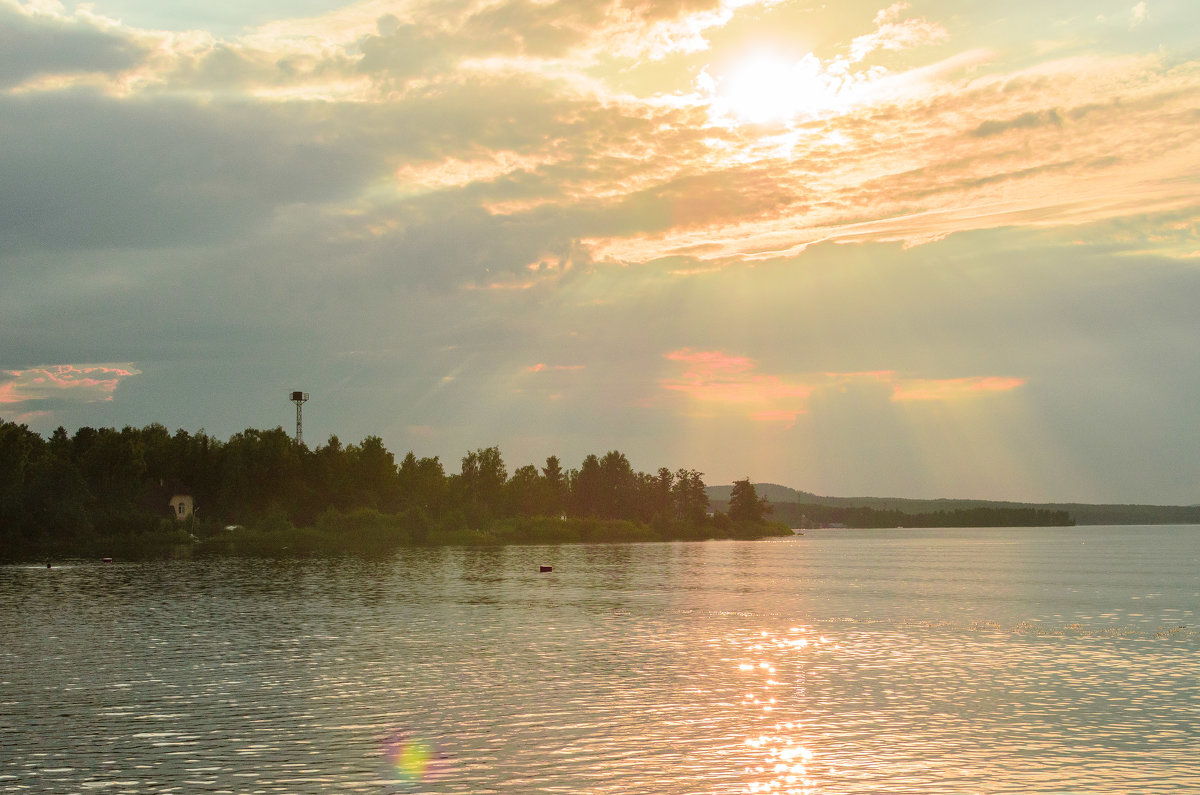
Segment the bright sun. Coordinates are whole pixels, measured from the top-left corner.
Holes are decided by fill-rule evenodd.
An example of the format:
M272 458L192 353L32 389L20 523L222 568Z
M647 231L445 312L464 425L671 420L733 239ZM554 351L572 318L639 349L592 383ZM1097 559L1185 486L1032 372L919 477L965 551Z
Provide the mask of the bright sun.
M798 115L815 112L827 105L829 98L827 79L818 60L810 55L798 61L791 62L775 55L757 55L740 62L719 76L710 79L709 86L712 93L712 106L715 113L742 124L769 124L787 121Z

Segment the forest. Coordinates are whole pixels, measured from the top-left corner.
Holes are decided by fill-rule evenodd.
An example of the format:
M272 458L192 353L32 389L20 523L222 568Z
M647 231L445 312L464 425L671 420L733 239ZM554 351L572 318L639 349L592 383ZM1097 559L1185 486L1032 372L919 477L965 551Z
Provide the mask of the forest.
M180 429L173 433L158 423L139 428L81 428L72 435L60 426L46 439L22 424L0 420L0 560L103 555L133 558L209 555L300 555L385 551L404 545L543 543L757 538L790 533L786 526L765 520L766 506L747 479L739 482L726 512L711 512L700 471L662 468L651 474L635 471L623 452L587 455L577 468L565 468L556 456L509 471L498 447L480 448L463 455L458 472L447 473L440 459L407 453L399 463L377 435L345 446L335 435L311 451L280 428L243 430L225 441ZM195 511L181 522L168 503L176 494L190 494Z

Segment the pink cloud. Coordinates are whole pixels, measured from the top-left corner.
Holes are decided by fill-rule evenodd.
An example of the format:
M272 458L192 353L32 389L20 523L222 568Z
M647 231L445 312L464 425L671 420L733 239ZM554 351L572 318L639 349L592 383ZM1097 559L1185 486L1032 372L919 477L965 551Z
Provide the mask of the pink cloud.
M758 372L757 360L720 351L701 351L681 349L664 354L665 359L687 365L687 370L680 375L659 379L659 387L669 393L682 394L695 403L704 403L706 412L722 408L760 422L780 422L791 428L799 414L808 413L807 402L812 394L820 390L843 391L852 384L874 383L891 389L890 401L949 401L989 394L1011 391L1027 383L1024 378L993 376L950 378L943 379L906 377L892 370L828 372L805 375L766 374Z
M18 395L15 382L0 384L0 405L9 405L24 402L25 398Z
M752 372L759 366L755 360L746 357L730 355L720 351L694 351L690 349L682 349L664 354L664 358L689 365L688 370L678 377L661 379L659 383L663 389L684 394L693 400L712 404L745 405L758 408L751 416L795 419L795 415L804 411L803 405L797 405L797 401L803 401L814 389L808 384L790 382L777 375L763 375Z
M67 364L43 366L21 370L3 371L9 380L0 385L0 405L16 405L51 398L59 398L79 402L91 402L110 401L119 384L128 377L139 375L141 371L126 363L116 364Z
M666 359L691 364L701 373L710 374L721 372L733 373L744 372L755 368L757 363L753 360L746 357L736 356L731 356L719 351L696 351L686 348L663 354Z

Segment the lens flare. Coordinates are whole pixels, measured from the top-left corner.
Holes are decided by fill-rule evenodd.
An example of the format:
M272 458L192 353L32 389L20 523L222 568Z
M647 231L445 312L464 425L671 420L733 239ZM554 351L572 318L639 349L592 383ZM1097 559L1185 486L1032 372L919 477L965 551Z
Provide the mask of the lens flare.
M422 784L435 778L443 767L444 757L437 754L431 744L408 733L397 731L390 735L383 743L383 755L386 762L388 776L400 785L403 791L414 792Z

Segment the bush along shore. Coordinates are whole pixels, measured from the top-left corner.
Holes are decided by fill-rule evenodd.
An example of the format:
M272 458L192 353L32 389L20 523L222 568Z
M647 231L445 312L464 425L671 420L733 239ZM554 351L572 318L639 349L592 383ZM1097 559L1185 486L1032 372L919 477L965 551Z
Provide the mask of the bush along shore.
M70 436L61 426L47 440L23 425L0 420L0 560L11 561L79 557L142 559L205 556L295 556L384 553L403 546L580 543L759 538L791 535L786 525L768 520L769 507L747 479L738 482L725 511L711 511L701 472L689 469L636 472L622 452L586 456L578 468L566 468L552 455L539 467L529 464L509 472L498 447L481 448L463 455L458 472L447 474L438 458L407 455L398 463L379 437L369 436L356 444L343 445L336 436L312 450L280 429L243 431L224 441L155 424L140 428L81 428Z

